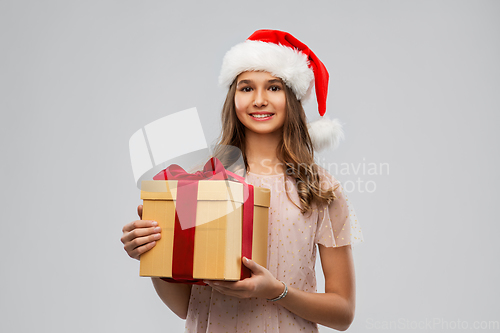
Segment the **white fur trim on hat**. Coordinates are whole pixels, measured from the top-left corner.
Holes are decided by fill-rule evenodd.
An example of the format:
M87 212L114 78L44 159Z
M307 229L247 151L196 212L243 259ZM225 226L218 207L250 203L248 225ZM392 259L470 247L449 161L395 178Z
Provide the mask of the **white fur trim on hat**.
M340 141L344 139L344 133L341 125L338 119L331 120L325 116L320 118L320 119L307 124L309 133L313 146L316 151L320 151L329 148L334 149L338 147Z
M298 100L305 100L309 96L314 83L314 71L309 66L308 56L297 50L281 45L259 41L248 40L236 45L229 50L224 57L221 72L219 78L219 83L224 86L229 87L236 77L240 74L246 71L264 71L268 72L274 76L281 78L287 86L291 88Z

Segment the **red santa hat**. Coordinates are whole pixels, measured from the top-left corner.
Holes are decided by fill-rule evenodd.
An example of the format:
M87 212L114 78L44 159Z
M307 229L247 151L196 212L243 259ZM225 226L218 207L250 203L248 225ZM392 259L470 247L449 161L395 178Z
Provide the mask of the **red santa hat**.
M229 50L224 57L221 72L219 78L219 83L224 86L229 87L237 76L246 71L265 71L281 79L292 90L299 101L307 100L311 93L313 86L315 87L318 109L321 119L308 124L309 132L315 149L319 150L329 147L336 148L340 140L344 138L342 126L337 119L331 120L325 117L329 75L325 66L309 48L289 33L276 30L257 30L245 42L238 44Z

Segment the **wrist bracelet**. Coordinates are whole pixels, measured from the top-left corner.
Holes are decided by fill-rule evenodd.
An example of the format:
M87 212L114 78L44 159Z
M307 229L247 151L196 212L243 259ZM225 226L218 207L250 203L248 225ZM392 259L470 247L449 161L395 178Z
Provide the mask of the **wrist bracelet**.
M285 282L281 281L280 281L284 286L285 288L283 292L277 297L273 299L268 299L268 301L274 301L272 302L277 301L282 299L287 295L288 289L288 288Z

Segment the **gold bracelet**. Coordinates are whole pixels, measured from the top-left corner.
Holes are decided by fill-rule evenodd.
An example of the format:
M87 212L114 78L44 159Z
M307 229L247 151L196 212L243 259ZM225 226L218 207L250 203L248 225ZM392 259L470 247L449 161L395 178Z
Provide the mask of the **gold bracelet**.
M272 301L274 302L282 299L287 295L288 289L286 283L282 281L280 281L284 286L285 288L283 292L277 297L273 299L268 299L268 301Z

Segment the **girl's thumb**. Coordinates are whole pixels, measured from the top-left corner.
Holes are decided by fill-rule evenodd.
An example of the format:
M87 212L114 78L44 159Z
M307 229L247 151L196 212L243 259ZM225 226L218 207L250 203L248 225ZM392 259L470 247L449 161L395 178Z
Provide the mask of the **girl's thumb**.
M140 219L142 219L143 205L139 205L137 208L137 212Z
M253 271L259 270L258 269L258 265L253 261L245 257L243 257L243 264L248 268Z

